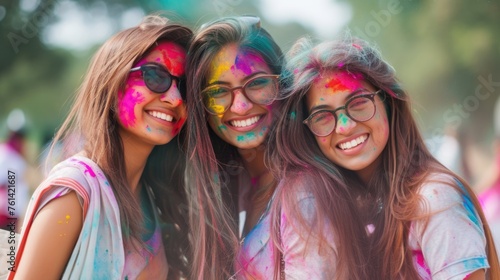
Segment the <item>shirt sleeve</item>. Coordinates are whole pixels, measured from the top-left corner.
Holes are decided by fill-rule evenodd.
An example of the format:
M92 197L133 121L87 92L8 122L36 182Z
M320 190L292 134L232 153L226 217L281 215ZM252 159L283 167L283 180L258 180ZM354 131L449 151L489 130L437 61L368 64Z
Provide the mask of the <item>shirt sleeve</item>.
M315 198L310 194L304 192L298 194L296 205L306 224L304 225L292 215L289 208L284 204L281 215L281 224L280 226L283 250L284 272L287 279L331 279L331 276L335 270L335 259L336 255L332 228L325 221L322 232L318 232L318 225ZM323 238L327 244L321 244L319 237Z
M451 186L444 183L432 182L423 186L421 193L424 202L421 213L432 213L427 225L421 220L414 222L410 234L410 244L413 248L424 259L415 261L418 271L424 270L430 273L433 279L463 279L472 272L489 267L486 255L486 240L482 223L469 197ZM463 188L458 181L458 185Z

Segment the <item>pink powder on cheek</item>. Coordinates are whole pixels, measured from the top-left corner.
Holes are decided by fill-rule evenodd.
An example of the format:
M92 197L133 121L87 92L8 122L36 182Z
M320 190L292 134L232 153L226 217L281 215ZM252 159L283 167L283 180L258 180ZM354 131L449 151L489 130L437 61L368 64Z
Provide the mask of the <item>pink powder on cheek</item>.
M180 118L176 125L173 129L172 132L172 136L176 136L179 132L183 126L186 120L186 118Z
M139 104L145 100L144 96L140 92L136 91L132 88L128 87L125 94L119 93L118 107L119 111L119 116L120 120L125 127L129 127L135 124L136 117L134 110L136 105Z
M384 118L385 127L384 128L385 135L388 136L390 133L390 128L389 123L387 118Z
M130 73L126 83L126 91L130 88L135 86L144 87L146 86L144 80L143 80L141 71L135 71Z
M340 92L353 91L358 89L362 87L360 80L362 80L362 74L352 74L342 71L337 73L325 84L325 88L332 88L333 93Z

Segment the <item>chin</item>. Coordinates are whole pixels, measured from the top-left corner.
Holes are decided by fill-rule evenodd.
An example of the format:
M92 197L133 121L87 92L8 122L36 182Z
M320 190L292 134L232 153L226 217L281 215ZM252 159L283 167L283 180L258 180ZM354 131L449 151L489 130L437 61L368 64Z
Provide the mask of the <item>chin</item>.
M263 144L264 142L262 138L262 140L258 139L256 141L246 142L238 142L234 143L234 146L239 149L251 149L256 148Z

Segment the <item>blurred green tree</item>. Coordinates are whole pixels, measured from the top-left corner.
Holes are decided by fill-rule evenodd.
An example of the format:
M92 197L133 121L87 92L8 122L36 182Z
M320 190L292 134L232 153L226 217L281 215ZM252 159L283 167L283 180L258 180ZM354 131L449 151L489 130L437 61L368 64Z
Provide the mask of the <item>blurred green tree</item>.
M421 117L423 131L429 136L442 133L445 126L450 125L466 131L472 141L483 141L485 135L492 135L491 123L494 100L500 95L500 44L500 3L496 1L477 1L473 3L466 1L439 0L431 1L397 0L381 0L368 2L359 0L351 0L356 15L349 26L353 34L378 44L382 53L396 69L399 76L417 105L415 108L417 115ZM484 123L487 125L473 125L478 123Z

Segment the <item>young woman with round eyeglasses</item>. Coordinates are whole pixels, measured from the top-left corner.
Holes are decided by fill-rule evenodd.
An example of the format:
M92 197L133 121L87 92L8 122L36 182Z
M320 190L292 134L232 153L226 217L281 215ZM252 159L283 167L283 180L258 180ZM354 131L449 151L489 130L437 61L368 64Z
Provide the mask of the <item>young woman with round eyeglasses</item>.
M394 70L375 49L362 40L348 37L342 40L323 43L314 47L308 39L299 40L289 53L287 68L292 74L293 83L281 105L284 113L276 123L276 144L272 157L281 177L290 182L277 189L277 194L290 192L293 188L306 189L314 197L317 220L325 222L319 226L331 226L334 238L328 239L328 234L320 236L324 250L333 252L329 261L336 271L329 279L356 279L350 274L362 265L371 279L500 279L498 259L488 226L476 197L468 184L433 158L427 149L412 114L408 96L397 79ZM354 242L348 231L357 230L364 234L363 242ZM360 257L352 253L365 253L364 263L355 262Z
M281 271L275 269L276 264L272 263L276 247L270 238L270 205L277 199L274 195L278 182L270 171L274 163L266 162L269 132L272 128L277 115L276 107L281 83L283 56L279 47L269 34L261 27L259 18L249 16L224 18L206 24L197 31L190 46L187 66L188 90L188 107L191 111L187 124L190 170L188 183L189 197L194 199L190 204L194 246L193 279L271 279L280 275ZM302 244L296 242L300 234L282 224L283 244L298 252L304 253L314 267L317 253L302 251ZM286 273L299 279L313 268L292 265L304 259L295 255L283 255L285 261L290 261Z
M187 99L190 116L187 123L188 131L187 145L189 166L188 186L189 196L193 199L190 204L193 232L194 264L193 279L229 279L235 272L234 264L239 245L237 220L241 224L240 233L245 240L244 244L248 244L249 237L263 215L277 183L264 162L269 129L275 118L274 106L279 89L279 76L281 72L283 55L279 47L267 31L260 27L260 19L252 16L240 16L219 19L205 24L197 31L190 45L186 70L186 74L189 81Z
M183 90L186 50L193 33L187 27L174 23L160 16L147 16L140 25L121 31L104 43L93 58L69 115L56 135L54 144L60 142L65 146L65 159L54 167L44 182L38 187L28 208L16 257L16 265L8 279L167 279L179 279L188 275L189 247L186 202L184 187L185 155L180 151L178 141L187 116Z

